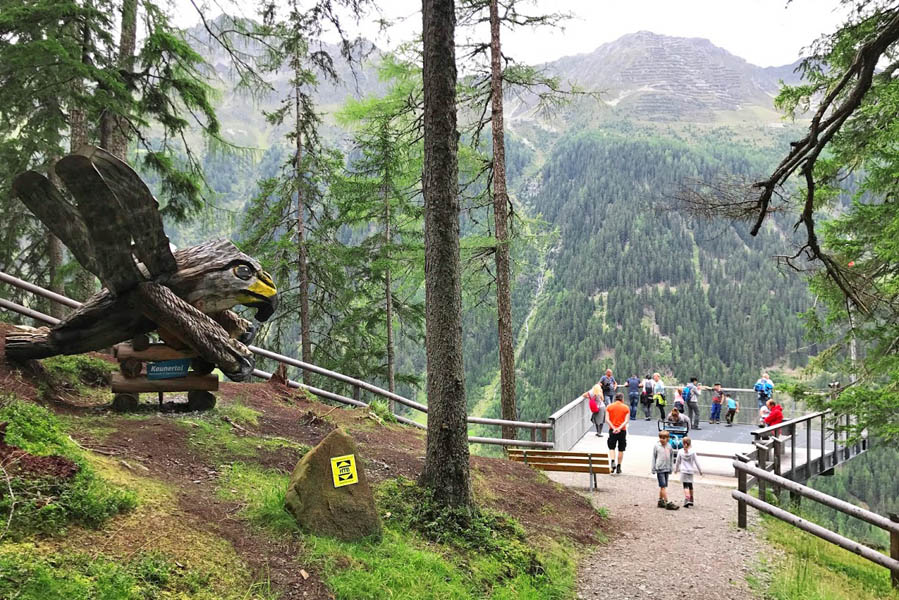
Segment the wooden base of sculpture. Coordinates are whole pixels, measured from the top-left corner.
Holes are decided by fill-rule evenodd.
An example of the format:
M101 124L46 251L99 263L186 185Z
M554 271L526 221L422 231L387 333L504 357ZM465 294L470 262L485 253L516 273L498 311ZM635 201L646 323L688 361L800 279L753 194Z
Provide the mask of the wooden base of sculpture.
M111 378L111 391L115 394L112 406L118 412L134 411L138 408L140 393L158 393L159 407L163 408L164 393L169 392L187 392L188 398L187 411L208 410L214 407L216 402L215 396L211 393L219 389L219 377L210 374L214 366L189 352L176 349L164 343L147 343L143 340L136 339L131 343L122 343L113 347L113 354L119 362L120 373L114 373ZM145 370L145 363L177 359L191 359L191 371L186 376L166 379L148 379Z

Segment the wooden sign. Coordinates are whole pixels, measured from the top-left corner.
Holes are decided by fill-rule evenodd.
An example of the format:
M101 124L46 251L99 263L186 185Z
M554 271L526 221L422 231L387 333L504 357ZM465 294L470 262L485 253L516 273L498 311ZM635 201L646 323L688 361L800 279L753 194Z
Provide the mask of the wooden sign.
M186 377L191 363L191 359L177 359L155 362L151 362L147 364L147 378L150 380L169 379Z

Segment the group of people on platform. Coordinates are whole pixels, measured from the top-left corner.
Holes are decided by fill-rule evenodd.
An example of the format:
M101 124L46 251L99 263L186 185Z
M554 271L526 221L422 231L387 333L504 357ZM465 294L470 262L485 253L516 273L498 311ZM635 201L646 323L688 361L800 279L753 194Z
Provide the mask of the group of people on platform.
M591 419L598 437L603 437L603 427L609 425L608 446L612 460L611 469L613 474L620 474L623 457L627 444L627 429L630 421L637 418L638 405L642 405L645 420L650 420L654 405L659 411L659 419L667 424L682 425L687 429L701 430L699 422L700 416L699 399L703 390L713 390L709 424L720 424L722 407L726 406L725 420L728 427L732 426L735 416L740 410L738 402L717 383L713 387L702 386L694 376L682 390L676 388L673 409L666 415L667 404L665 386L658 372L641 379L634 374L626 380L628 404L624 403L624 394L618 391L619 387L611 369L607 369L597 383L581 395L589 401ZM661 430L659 434L659 444L653 448L652 471L657 476L660 489L658 507L675 510L680 507L667 499L668 475L680 472L685 495L684 506L690 508L693 504L693 474L702 474L690 437L681 437L676 450L671 443L669 430ZM758 401L760 426L773 426L783 421L783 408L773 400L774 385L766 372L754 386Z

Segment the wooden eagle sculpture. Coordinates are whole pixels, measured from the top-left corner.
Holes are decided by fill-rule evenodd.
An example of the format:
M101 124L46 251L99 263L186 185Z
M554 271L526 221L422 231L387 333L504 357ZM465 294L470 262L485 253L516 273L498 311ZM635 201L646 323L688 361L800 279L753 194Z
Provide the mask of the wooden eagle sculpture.
M57 162L54 170L78 204L69 202L51 181L37 172L29 171L16 177L12 189L25 204L69 249L81 265L99 278L104 288L52 328L10 333L6 336L6 357L15 360L36 359L61 354L76 354L101 349L155 330L170 345L190 348L209 369L216 365L232 380L241 381L251 376L255 366L254 356L247 347L256 333L256 326L229 310L239 304L256 309L255 320L262 322L273 316L279 298L273 280L254 259L239 251L229 240L218 240L171 252L157 202L143 181L129 166L101 148L86 146Z

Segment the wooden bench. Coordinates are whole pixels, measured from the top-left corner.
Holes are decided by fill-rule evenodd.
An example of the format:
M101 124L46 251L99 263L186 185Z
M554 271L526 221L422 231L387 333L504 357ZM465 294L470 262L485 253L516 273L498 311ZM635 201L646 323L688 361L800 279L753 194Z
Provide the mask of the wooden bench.
M506 450L509 460L526 464L537 470L560 472L589 473L589 488L591 492L597 488L596 474L611 474L612 470L608 453L591 453L549 450L517 449L511 449Z

